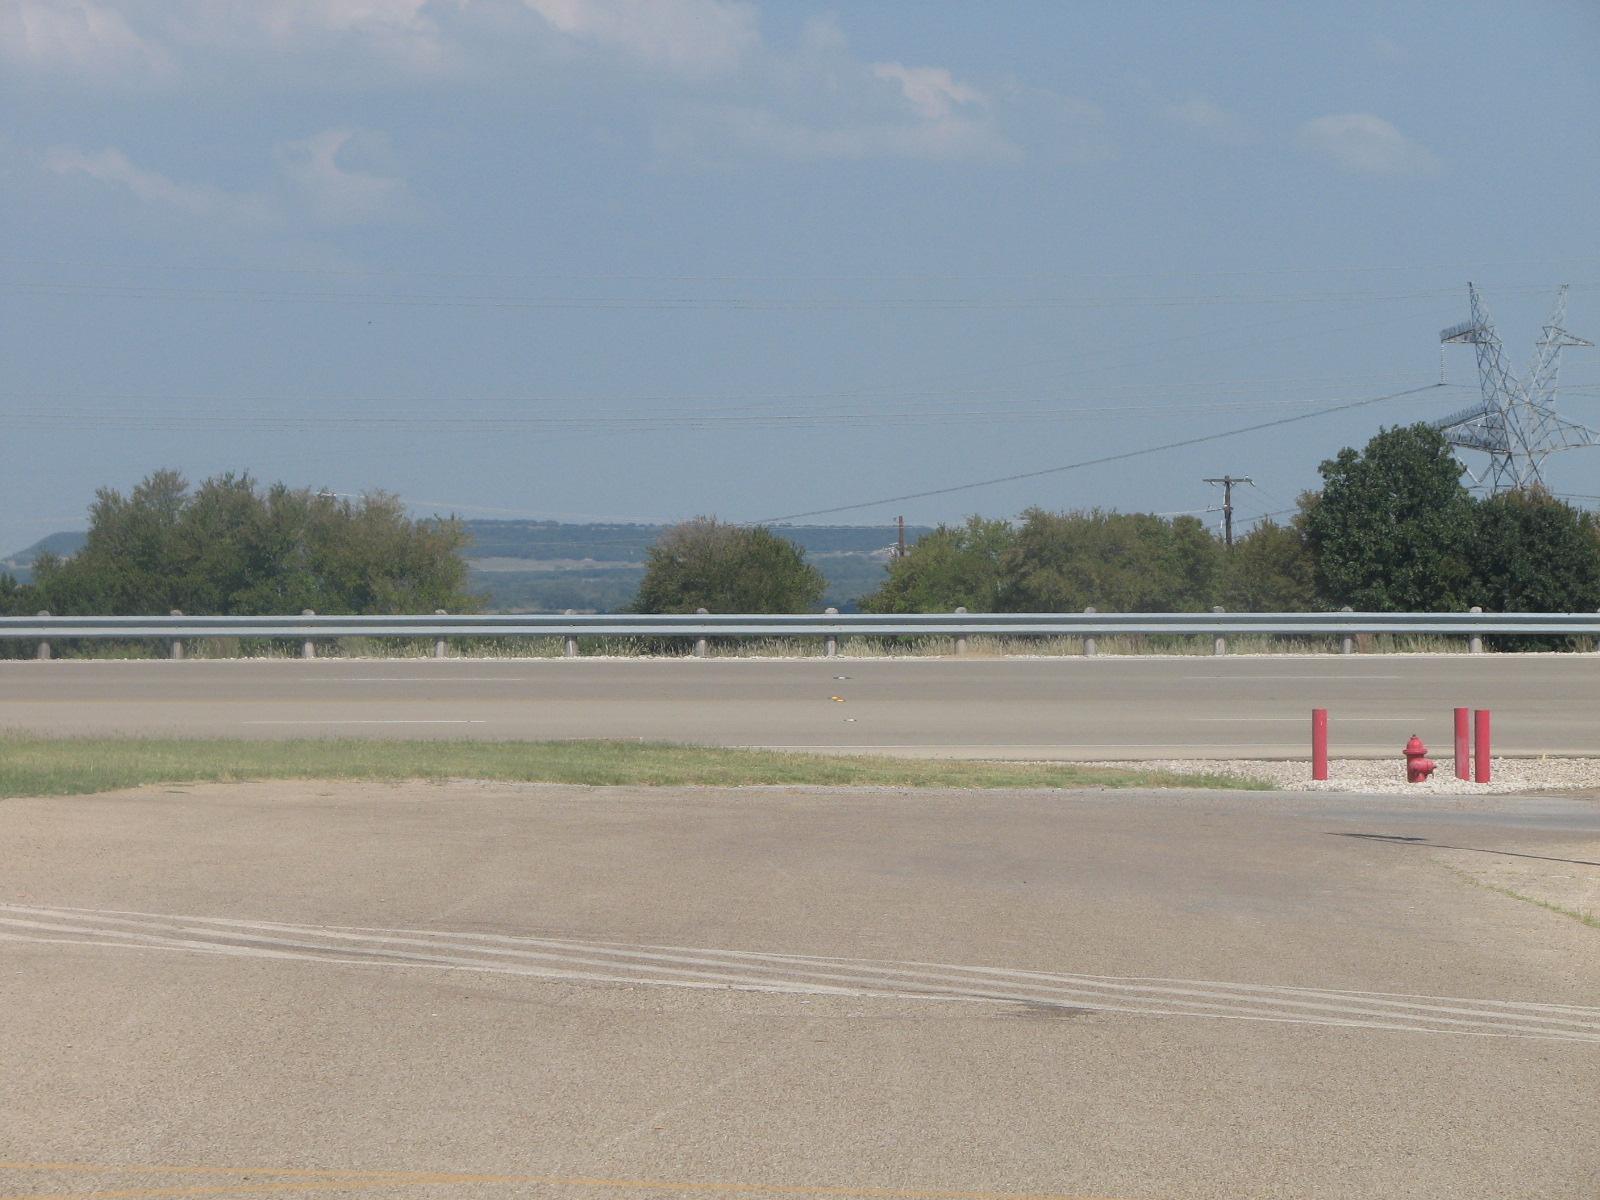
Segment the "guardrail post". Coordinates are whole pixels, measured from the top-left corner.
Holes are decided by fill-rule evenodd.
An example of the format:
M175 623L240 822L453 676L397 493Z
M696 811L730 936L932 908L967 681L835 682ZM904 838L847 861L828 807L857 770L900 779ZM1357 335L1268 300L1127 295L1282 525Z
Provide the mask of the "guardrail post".
M709 641L706 636L696 637L694 648L694 656L704 658L708 656L709 648ZM698 608L696 611L697 615L709 615L708 610L704 608Z
M832 632L825 636L824 647L825 657L836 657L838 653L839 641L837 635ZM839 614L836 607L827 607L824 615L835 616Z
M1097 640L1092 636L1085 636L1083 640L1083 654L1087 657L1092 657L1097 655ZM1096 614L1097 610L1094 606L1089 606L1084 609L1084 613L1088 615L1092 615Z
M1347 655L1353 654L1355 645L1354 637L1347 633L1342 637L1341 653ZM1345 613L1349 613L1353 611L1351 606L1346 605L1342 607L1340 611Z
M578 640L576 636L568 635L565 640L564 656L568 658L574 658L578 656ZM576 610L570 609L566 609L564 615L571 616L576 615Z
M169 646L169 657L173 660L180 660L184 658L184 642L180 639L173 639ZM180 610L174 609L168 614L173 617L180 617L184 614Z
M306 638L303 643L302 648L302 659L313 659L316 653L314 643L311 638ZM304 617L310 617L315 615L314 610L306 609L300 614Z
M434 657L437 659L443 659L447 657L447 646L446 639L442 636L436 639L434 649ZM440 609L435 611L435 615L442 616L448 615L446 610Z
M1473 633L1469 638L1469 653L1474 654L1479 654L1483 653L1483 642L1481 634ZM1480 613L1484 610L1479 606L1473 606L1469 611L1475 614Z
M1219 656L1226 655L1227 651L1227 640L1225 636L1219 635L1214 637L1213 652L1214 656ZM1214 606L1212 610L1215 614L1224 614L1226 610L1221 606Z
M36 656L39 660L50 660L52 656L51 644L47 641L41 641L37 647ZM41 610L35 615L39 617L48 617L51 615L48 610Z
M954 653L957 655L964 655L967 651L967 639L965 635L961 634L957 634L954 640ZM962 615L966 614L967 610L964 606L959 606L953 611L958 615Z

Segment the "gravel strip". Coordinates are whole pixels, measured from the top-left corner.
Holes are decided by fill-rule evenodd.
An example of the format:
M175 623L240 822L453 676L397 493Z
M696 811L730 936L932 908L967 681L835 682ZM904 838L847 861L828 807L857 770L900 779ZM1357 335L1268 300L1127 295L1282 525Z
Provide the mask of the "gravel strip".
M1286 790L1410 794L1424 795L1491 794L1560 789L1600 789L1600 758L1492 758L1490 783L1481 784L1456 779L1451 759L1435 759L1438 768L1427 782L1415 784L1405 782L1403 762L1397 757L1391 760L1330 759L1328 781L1312 781L1309 761L1188 759L1109 761L1082 765L1192 773L1227 773L1271 782Z

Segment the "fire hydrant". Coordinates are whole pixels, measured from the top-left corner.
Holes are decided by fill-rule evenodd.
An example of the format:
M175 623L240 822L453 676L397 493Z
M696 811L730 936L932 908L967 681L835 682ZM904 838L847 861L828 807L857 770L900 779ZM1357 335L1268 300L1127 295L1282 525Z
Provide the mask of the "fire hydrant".
M1428 752L1420 737L1414 734L1404 748L1404 753L1406 760L1406 778L1409 783L1427 782L1428 776L1436 769L1436 764L1427 757Z

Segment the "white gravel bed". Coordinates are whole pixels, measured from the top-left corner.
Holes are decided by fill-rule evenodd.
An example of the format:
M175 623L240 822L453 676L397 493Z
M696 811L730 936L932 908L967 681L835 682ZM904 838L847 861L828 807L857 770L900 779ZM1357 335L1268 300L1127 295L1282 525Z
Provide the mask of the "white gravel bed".
M1480 784L1455 778L1452 758L1435 759L1437 769L1426 783L1406 783L1403 762L1398 756L1387 760L1355 759L1330 759L1328 781L1312 781L1310 761L1187 759L1108 761L1091 765L1187 773L1228 773L1271 782L1286 790L1440 795L1509 793L1555 789L1600 789L1600 758L1492 758L1490 783Z

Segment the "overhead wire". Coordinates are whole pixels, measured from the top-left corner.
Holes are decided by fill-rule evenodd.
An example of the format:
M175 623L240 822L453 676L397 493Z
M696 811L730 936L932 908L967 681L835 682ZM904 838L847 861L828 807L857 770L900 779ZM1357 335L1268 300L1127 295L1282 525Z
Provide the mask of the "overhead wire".
M1424 386L1379 397L1374 397L1248 426L1033 471L868 501L765 518L757 523L766 524L856 510L1002 484L1127 460L1146 455L1205 443L1414 395L1437 389L1444 385L1433 383Z
M320 275L342 277L449 278L470 279L518 279L575 282L599 281L650 282L953 282L957 281L1018 282L1073 280L1227 278L1251 278L1275 276L1380 273L1445 270L1478 270L1533 266L1576 266L1600 261L1594 258L1574 258L1457 263L1171 272L1098 272L974 275L846 275L554 273L519 272L454 272L353 268L258 266L214 264L144 264L75 260L0 258L0 266L37 266L136 271Z

